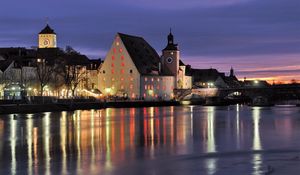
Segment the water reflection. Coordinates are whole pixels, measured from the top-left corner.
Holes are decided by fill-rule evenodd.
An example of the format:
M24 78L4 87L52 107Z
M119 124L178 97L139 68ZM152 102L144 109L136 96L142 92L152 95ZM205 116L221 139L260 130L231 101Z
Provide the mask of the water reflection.
M260 108L248 108L237 106L227 108L189 106L185 107L162 107L114 109L68 112L18 115L17 119L14 115L5 116L0 122L0 174L113 174L121 174L124 167L135 171L127 174L140 174L147 169L149 173L161 174L171 171L170 174L176 174L170 170L176 168L185 171L190 171L187 174L209 174L222 174L224 159L231 160L231 156L222 153L248 150L261 151L267 149L266 142L274 148L273 142L284 139L286 145L291 144L300 145L296 140L300 134L294 131L300 128L295 121L298 115L297 110L290 112L291 117L287 117L283 120L278 116L263 118L264 113L270 113L270 111L264 111ZM252 156L246 155L243 162L251 162L248 168L252 170L245 174L261 174L265 166L262 154L256 152ZM184 155L201 155L200 158L196 157L186 164L179 163L177 158ZM273 133L284 129L283 133L277 137L269 137L265 131ZM166 159L168 162L153 164L146 161L158 162ZM279 125L280 121L285 121L283 126ZM198 169L197 173L193 172L192 169ZM260 126L265 124L265 119L269 125ZM160 169L165 170L160 173Z
M207 110L207 143L206 152L210 153L214 153L216 152L215 135L215 107L208 107ZM215 173L217 169L217 159L215 158L210 158L208 159L207 159L206 163L208 171L207 175L208 174L210 175Z
M14 119L14 115L10 115L9 120L10 118L10 137L9 135L10 142L11 158L11 173L12 175L16 174L17 163L16 158L16 150L17 134L17 120Z
M260 112L261 108L257 107L254 107L253 110L252 118L253 120L253 144L252 149L255 151L262 150L260 134ZM253 157L252 164L253 162L253 175L257 175L262 173L262 167L263 163L262 156L259 152L258 154L254 154Z

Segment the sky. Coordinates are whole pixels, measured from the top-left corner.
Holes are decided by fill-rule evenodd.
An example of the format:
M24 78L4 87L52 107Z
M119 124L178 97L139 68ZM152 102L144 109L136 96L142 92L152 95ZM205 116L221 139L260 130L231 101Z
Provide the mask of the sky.
M0 1L0 47L26 47L37 46L37 35L45 26L47 17L50 25L57 34L58 46L64 48L67 44L93 59L100 58L104 59L107 52L117 32L141 36L153 46L159 54L166 44L166 38L171 28L180 49L183 62L195 68L216 68L220 71L228 73L231 66L234 68L238 78L257 79L265 79L271 81L282 81L300 80L300 0L294 0L161 0L28 0L24 1L16 0Z

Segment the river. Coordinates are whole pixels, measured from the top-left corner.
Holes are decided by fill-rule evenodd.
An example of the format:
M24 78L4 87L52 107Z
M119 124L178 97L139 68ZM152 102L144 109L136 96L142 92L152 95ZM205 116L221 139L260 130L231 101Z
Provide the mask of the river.
M100 110L90 110L70 112L51 112L32 114L4 115L0 116L0 174L73 174L105 174L160 175L199 174L204 175L223 174L227 175L238 174L250 174L257 175L266 173L270 170L277 174L297 174L300 170L300 108L288 106L261 108L236 105L225 107L182 106L138 108L111 108Z

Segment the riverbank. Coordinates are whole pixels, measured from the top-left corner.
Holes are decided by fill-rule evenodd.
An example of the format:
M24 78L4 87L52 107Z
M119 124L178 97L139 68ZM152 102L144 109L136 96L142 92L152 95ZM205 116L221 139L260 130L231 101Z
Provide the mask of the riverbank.
M0 105L0 114L5 114L28 113L51 112L60 111L64 111L85 110L93 109L116 108L128 108L132 107L137 108L137 107L166 106L173 106L186 105L186 103L178 101L111 101L107 102L95 101L93 102L78 102L62 103L58 103L36 104L10 104ZM188 105L197 104L201 104L204 102L190 102L189 100Z

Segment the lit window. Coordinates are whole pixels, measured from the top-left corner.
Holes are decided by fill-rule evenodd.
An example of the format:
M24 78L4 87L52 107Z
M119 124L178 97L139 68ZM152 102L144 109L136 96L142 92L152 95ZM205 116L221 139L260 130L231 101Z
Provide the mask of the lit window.
M133 81L133 78L131 76L130 81Z
M116 44L118 47L120 43L117 41Z
M124 69L121 69L121 74L124 74Z
M147 82L147 77L145 77L145 81Z
M116 48L113 48L113 53L116 53Z
M122 60L124 60L124 56L122 54L121 59Z
M120 47L119 52L122 53L123 51L122 47L121 49Z
M112 62L111 67L114 67L114 63L113 64Z
M135 98L135 93L132 93L131 97L134 98Z
M114 74L114 69L113 70L112 68L111 73Z
M123 63L122 61L121 66L124 67L125 65L124 61Z
M103 78L103 82L104 81L107 79Z
M122 77L121 80L122 81L125 79Z
M130 84L130 89L133 89L133 84Z
M147 90L147 85L145 85L145 90Z
M115 78L112 78L112 81L115 81Z
M124 89L124 85L120 85L122 86L119 88Z
M154 80L152 77L151 81L153 82Z
M116 57L112 56L112 60L115 60L115 58Z
M158 77L157 79L158 83L160 80Z
M144 93L143 96L146 97L146 93Z

